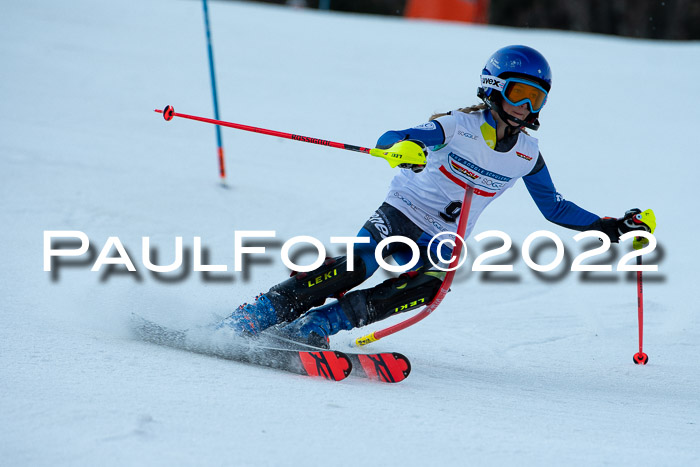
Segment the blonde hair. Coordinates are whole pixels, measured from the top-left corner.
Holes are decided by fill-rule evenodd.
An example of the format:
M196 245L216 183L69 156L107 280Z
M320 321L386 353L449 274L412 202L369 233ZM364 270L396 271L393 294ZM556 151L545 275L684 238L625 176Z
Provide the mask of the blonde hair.
M483 103L478 104L467 107L457 109L457 111L465 113L470 113L474 112L488 109L488 107ZM440 113L434 114L428 120L434 120L438 118L449 114L449 111L444 113ZM526 134L530 134L524 128L520 128L520 132L521 131Z
M469 113L477 111L484 110L488 108L485 104L482 103L458 109L456 110L464 113ZM438 113L431 116L428 120L433 120L438 118L450 114L447 112L443 113Z

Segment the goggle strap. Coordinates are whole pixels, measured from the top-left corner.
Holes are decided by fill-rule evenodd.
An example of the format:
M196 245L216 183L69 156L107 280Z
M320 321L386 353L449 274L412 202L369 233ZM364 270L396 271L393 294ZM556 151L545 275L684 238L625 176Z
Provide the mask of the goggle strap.
M503 91L507 80L490 75L481 75L481 83L482 87L494 89L498 91Z

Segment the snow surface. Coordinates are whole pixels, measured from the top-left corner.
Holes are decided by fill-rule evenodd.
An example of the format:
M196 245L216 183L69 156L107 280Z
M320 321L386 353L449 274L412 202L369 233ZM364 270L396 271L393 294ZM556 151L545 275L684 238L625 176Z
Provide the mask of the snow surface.
M529 271L517 251L529 233L551 229L565 240L570 258L583 251L571 232L544 221L521 183L484 212L475 232L503 230L513 238L515 272L487 276L462 270L437 313L412 328L374 344L373 349L399 351L412 358L413 373L403 384L379 385L354 377L337 384L155 346L132 339L127 322L131 311L177 328L210 322L283 278L287 272L279 259L280 243L296 235L353 235L381 202L393 172L382 160L315 145L224 129L230 189L218 185L213 126L181 119L166 123L152 110L171 103L179 113L212 116L201 4L196 1L5 1L0 16L0 458L3 465L698 465L700 463L700 356L696 263L699 190L691 175L699 172L694 135L699 125L700 87L691 85L699 70L700 44L425 22L237 3L211 2L212 23L222 119L370 147L383 131L421 124L432 113L474 103L479 71L492 50L510 43L527 43L547 55L554 71L554 88L536 134L558 188L566 197L601 215L619 215L631 207L653 208L658 216L659 253L645 258L661 265L658 273L645 274L645 349L650 365L636 367L631 356L638 350L635 280L622 273L544 273L544 278ZM58 272L43 272L43 230L79 230L90 236L93 258L72 258ZM253 261L248 274L233 272L235 230L277 230L266 257ZM162 265L174 260L174 238L182 235L190 263L178 274L152 274L141 263L141 237L149 236ZM138 275L106 267L99 272L89 270L109 236L119 236L139 271ZM228 264L229 273L191 273L193 237L201 236L210 264ZM354 338L378 327L342 334L333 339L339 349L347 349ZM628 249L627 244L602 259L611 265ZM470 239L470 258L484 247Z

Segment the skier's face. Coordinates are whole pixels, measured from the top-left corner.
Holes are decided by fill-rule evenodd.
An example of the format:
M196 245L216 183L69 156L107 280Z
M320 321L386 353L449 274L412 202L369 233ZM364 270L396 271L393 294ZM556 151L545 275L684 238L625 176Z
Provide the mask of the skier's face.
M530 113L527 102L524 103L518 106L514 106L503 100L501 104L503 109L506 113L519 119L524 121ZM517 123L511 120L508 121L513 125L517 125Z

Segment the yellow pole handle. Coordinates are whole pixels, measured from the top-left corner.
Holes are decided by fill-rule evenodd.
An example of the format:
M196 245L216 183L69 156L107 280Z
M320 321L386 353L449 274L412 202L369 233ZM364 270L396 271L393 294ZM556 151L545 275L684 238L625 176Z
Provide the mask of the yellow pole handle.
M373 156L382 158L388 161L391 167L393 168L401 164L405 164L426 165L426 155L422 148L417 144L411 141L405 140L397 143L386 149L382 149L374 148L370 150L369 154Z

